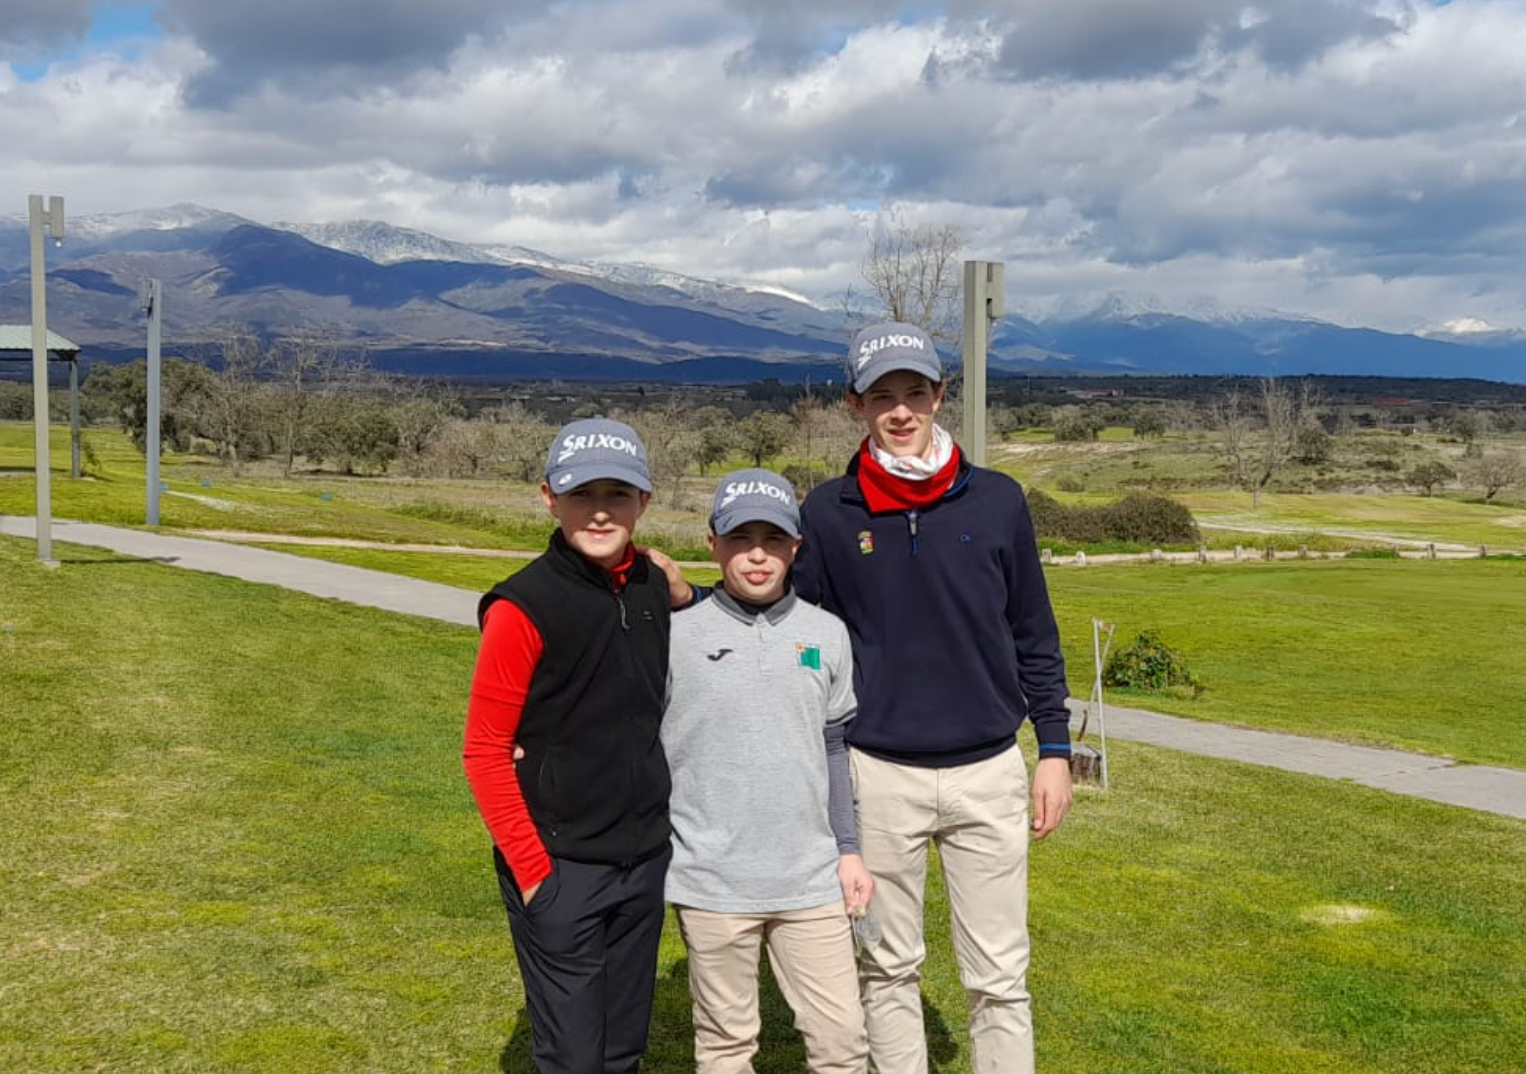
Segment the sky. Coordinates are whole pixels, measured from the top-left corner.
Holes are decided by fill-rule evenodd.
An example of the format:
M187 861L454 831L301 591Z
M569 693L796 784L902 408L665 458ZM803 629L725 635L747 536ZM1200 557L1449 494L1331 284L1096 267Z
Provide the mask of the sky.
M646 263L691 275L772 283L832 306L852 284L876 227L957 224L967 257L1005 261L1009 308L1038 314L1076 309L1109 295L1177 311L1269 309L1394 330L1526 324L1526 0L949 0L944 4L830 0L194 0L0 0L0 195L24 212L26 193L64 194L70 214L118 212L193 202L265 222L380 220L462 241L524 245L565 258Z

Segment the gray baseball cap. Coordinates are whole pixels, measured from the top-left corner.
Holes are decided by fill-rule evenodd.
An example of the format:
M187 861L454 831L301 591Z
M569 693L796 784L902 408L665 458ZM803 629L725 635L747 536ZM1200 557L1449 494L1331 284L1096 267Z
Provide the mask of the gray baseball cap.
M591 418L574 421L562 427L551 446L546 465L546 481L553 495L560 495L595 480L606 479L623 482L649 494L653 490L646 451L639 437L629 425L611 419Z
M942 383L941 362L932 339L926 331L917 325L899 322L885 322L864 328L855 336L850 346L846 366L847 380L855 393L862 393L881 377L891 371L908 370L921 374L934 383Z
M791 483L778 474L765 469L750 468L732 472L721 479L714 496L710 522L712 530L718 535L724 535L749 522L760 521L776 525L792 537L800 537L800 520L797 499Z

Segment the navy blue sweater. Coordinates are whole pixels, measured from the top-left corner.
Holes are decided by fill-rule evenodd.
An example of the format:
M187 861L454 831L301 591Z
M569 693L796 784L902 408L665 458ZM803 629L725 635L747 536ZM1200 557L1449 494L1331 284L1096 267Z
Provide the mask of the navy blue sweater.
M854 653L858 714L847 730L850 745L895 762L940 768L985 759L1011 747L1023 719L1032 720L1042 756L1068 756L1070 750L1064 664L1027 502L1019 484L1004 474L963 463L951 489L937 502L920 510L871 513L858 486L856 454L845 475L817 487L802 505L803 547L794 565L794 579L798 594L838 615L848 625Z

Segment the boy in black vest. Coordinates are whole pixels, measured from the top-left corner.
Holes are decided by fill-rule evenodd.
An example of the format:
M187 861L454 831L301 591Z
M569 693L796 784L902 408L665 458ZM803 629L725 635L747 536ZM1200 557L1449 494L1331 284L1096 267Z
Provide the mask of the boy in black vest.
M632 533L652 490L644 447L632 428L608 419L587 419L564 426L551 446L541 495L559 525L545 554L483 596L478 612L483 634L471 691L462 757L471 789L494 842L494 861L512 932L532 1026L537 1071L573 1074L635 1072L646 1045L664 908L664 879L669 857L669 773L658 734L668 673L670 582L631 544Z

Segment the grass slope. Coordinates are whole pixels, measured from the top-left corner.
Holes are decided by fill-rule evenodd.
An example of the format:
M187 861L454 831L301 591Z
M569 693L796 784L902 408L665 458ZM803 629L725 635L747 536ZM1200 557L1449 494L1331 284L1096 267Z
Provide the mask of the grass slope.
M59 571L33 564L28 542L0 539L0 804L10 823L0 851L0 928L6 964L0 1013L0 1070L194 1072L528 1071L522 1003L481 829L459 771L460 722L476 638L468 631L65 546ZM1332 783L1123 744L1115 748L1113 793L1083 795L1067 828L1034 853L1035 990L1042 1068L1086 1074L1197 1074L1328 1071L1338 1074L1508 1074L1526 1051L1526 911L1517 886L1526 869L1526 824ZM943 895L935 883L928 908L934 936L923 985L935 1068L967 1072L962 995L949 956ZM663 1074L691 1069L682 948L670 927L662 955L650 1069ZM801 1069L804 1058L776 994L769 993L762 1074Z

